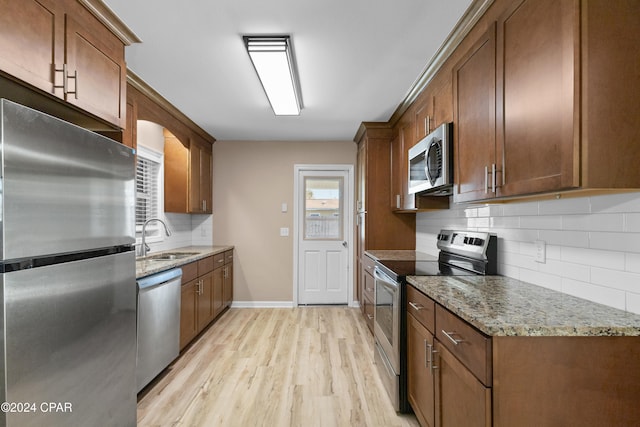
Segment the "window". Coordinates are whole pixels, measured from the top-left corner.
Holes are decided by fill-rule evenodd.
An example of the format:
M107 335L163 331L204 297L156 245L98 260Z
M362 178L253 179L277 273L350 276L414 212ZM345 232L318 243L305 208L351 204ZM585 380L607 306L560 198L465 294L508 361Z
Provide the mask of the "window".
M163 154L138 145L137 154L136 181L136 235L139 239L142 234L142 227L147 220L153 218L159 218L162 212L161 210L162 200L161 186ZM158 223L154 221L148 225L146 231L148 243L149 242L162 240L163 234L159 232Z

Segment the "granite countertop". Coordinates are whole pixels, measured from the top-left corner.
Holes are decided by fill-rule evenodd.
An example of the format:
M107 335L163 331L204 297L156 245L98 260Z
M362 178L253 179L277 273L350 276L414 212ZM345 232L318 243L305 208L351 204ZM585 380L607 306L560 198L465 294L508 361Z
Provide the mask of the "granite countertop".
M439 257L413 250L369 250L364 253L376 261L384 260L389 261L437 261Z
M233 249L235 246L225 245L219 246L191 246L150 253L144 258L136 258L136 279L140 278L176 267L201 259ZM177 252L194 253L187 257L171 260L150 260L150 258L166 253L175 253Z
M542 287L503 276L407 276L408 282L416 288L487 335L492 336L640 336L640 315L630 313Z

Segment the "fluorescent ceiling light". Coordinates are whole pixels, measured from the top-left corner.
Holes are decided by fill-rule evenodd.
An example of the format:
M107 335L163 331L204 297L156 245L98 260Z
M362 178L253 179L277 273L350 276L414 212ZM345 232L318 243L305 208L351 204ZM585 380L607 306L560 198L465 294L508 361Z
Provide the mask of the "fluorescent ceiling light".
M299 115L302 105L299 89L299 84L296 73L291 41L289 36L243 36L246 48L275 115Z

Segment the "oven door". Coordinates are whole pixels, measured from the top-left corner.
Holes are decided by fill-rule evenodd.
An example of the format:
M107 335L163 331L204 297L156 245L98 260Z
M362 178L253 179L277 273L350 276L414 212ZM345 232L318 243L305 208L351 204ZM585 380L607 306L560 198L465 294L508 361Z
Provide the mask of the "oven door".
M374 325L374 335L376 340L390 364L397 375L400 371L400 288L398 283L376 267L374 271L375 283L375 302Z

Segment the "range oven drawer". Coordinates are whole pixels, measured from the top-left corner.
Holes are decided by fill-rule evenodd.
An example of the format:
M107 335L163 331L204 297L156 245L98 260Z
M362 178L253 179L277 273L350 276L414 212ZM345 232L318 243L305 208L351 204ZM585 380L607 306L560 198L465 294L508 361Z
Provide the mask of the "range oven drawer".
M492 382L492 353L491 338L486 336L467 323L444 308L440 305L436 305L436 330L435 335L438 341L443 345L461 362L486 386L490 387Z

